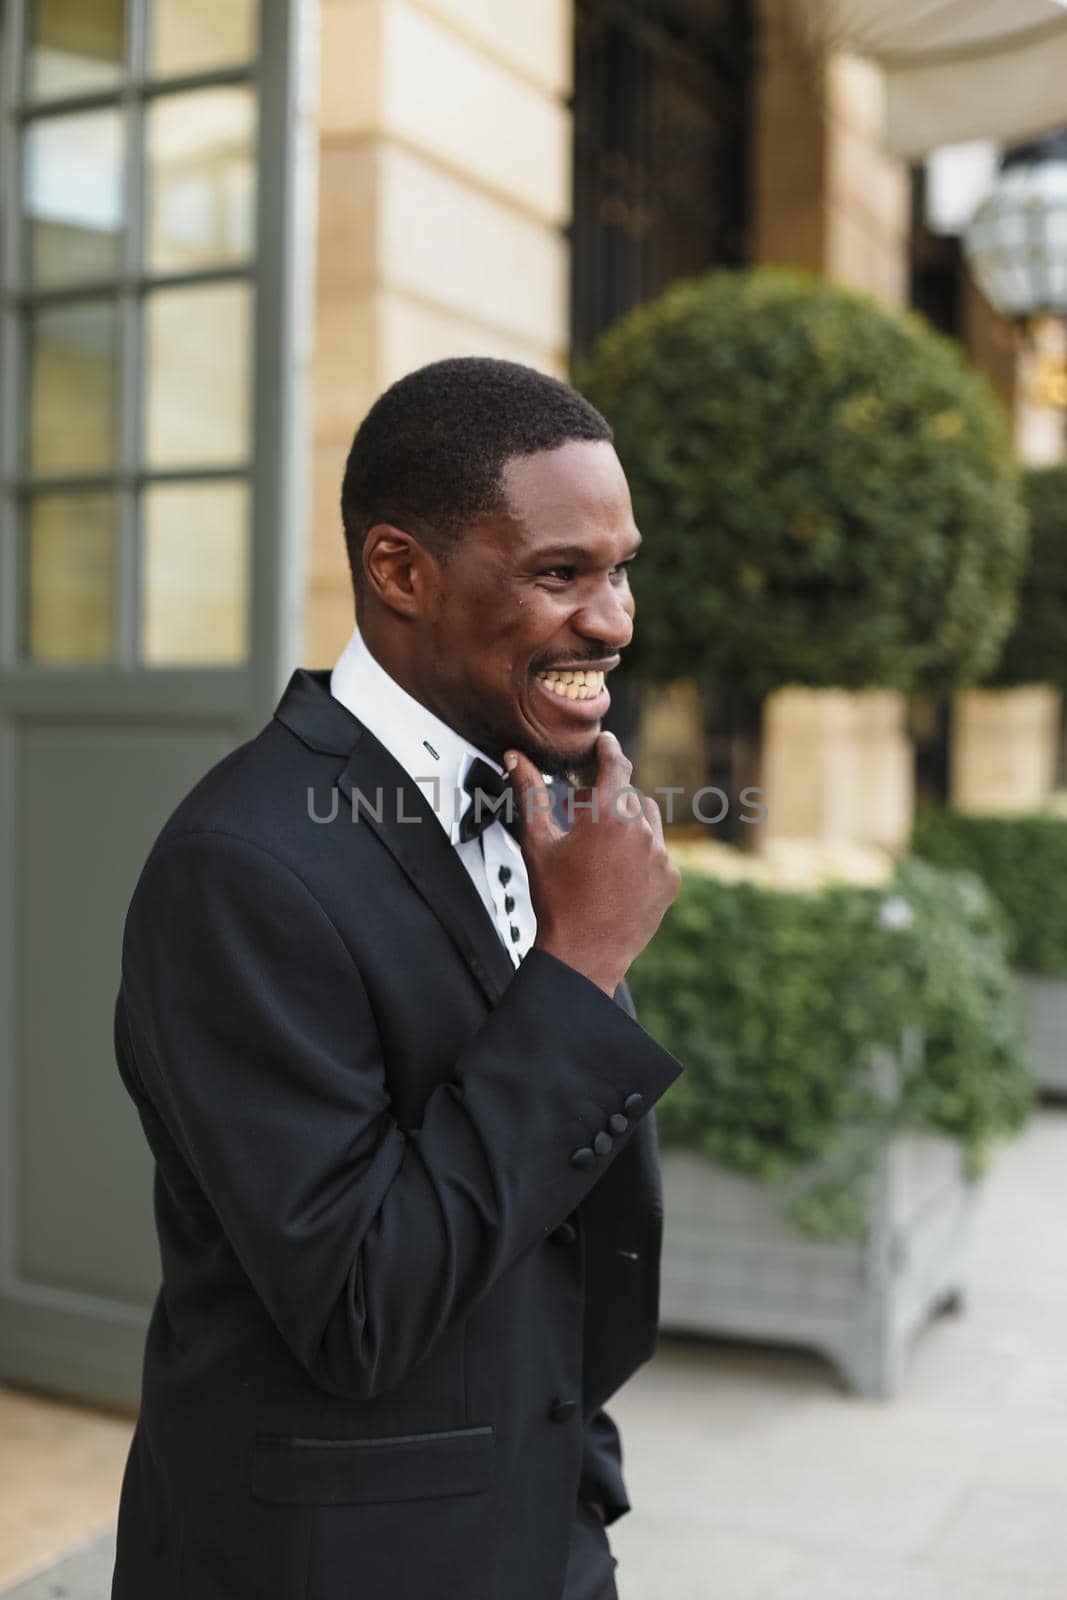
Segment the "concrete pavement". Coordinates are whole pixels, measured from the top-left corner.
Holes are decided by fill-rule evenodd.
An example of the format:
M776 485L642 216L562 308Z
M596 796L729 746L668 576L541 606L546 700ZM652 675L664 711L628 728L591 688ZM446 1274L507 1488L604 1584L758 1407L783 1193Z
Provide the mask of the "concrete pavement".
M894 1402L864 1402L844 1393L830 1367L806 1355L665 1339L656 1358L609 1407L623 1431L627 1479L635 1510L611 1530L621 1600L1067 1600L1067 1108L1042 1110L1023 1139L996 1151L976 1217L968 1303L962 1315L941 1318L920 1336Z

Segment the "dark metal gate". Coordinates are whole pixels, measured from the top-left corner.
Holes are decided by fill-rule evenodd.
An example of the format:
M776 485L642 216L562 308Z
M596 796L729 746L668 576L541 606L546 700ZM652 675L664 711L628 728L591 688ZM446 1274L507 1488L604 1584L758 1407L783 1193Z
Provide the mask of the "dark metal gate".
M600 333L636 305L656 295L672 281L715 265L741 266L746 257L749 132L754 37L749 0L575 0L574 207L572 230L572 341L575 357L584 356Z

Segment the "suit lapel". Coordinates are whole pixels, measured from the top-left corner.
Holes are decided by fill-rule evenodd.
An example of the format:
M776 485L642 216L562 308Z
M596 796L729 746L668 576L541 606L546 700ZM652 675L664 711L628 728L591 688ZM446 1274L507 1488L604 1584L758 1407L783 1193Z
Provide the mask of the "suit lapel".
M336 782L350 811L344 822L370 827L449 934L491 1003L497 1003L516 971L476 888L421 789L369 730L329 693L329 672L297 670L274 715L313 749L346 758Z

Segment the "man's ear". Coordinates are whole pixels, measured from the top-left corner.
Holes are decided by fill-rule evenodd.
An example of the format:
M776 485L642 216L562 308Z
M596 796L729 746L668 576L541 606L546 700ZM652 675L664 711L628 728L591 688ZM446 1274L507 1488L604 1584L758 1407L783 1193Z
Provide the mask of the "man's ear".
M411 534L392 524L376 524L368 531L363 544L362 559L365 587L380 603L398 615L414 618L426 614L436 582L438 564L431 551Z

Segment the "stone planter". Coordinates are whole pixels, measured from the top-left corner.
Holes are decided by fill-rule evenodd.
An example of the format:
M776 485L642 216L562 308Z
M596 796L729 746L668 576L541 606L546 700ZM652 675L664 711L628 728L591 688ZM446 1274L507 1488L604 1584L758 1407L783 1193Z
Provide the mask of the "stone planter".
M905 730L906 702L901 694L881 690L854 691L786 687L770 695L764 703L761 784L768 817L754 832L756 848L764 850L781 840L816 840L826 843L862 843L895 852L903 851L911 831L914 800L914 752Z
M1067 978L1019 973L1020 988L1028 1024L1028 1039L1038 1087L1043 1091L1060 1096L1067 1096Z
M1054 787L1062 714L1062 696L1050 686L1031 685L1013 689L959 691L954 698L950 748L952 806L963 812L1024 812L1044 806Z
M826 1243L805 1238L783 1218L781 1194L690 1151L665 1148L662 1156L665 1220L661 1291L661 1325L664 1330L756 1339L810 1347L829 1358L854 1390L867 1397L887 1398L893 1395L911 1339L937 1310L961 1305L975 1185L964 1177L961 1150L953 1142L931 1135L898 1136L879 1154L871 1195L870 1228L866 1242Z

